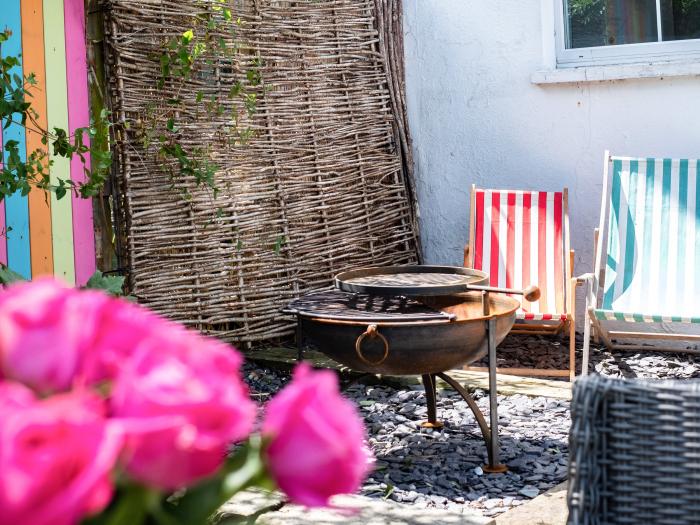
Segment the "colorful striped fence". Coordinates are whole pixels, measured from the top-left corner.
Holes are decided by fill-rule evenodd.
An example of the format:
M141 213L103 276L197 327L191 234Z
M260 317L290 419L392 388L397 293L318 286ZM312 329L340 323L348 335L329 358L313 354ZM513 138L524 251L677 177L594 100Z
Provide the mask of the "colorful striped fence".
M26 76L33 72L37 82L30 100L34 109L39 115L38 123L41 127L51 130L55 127L71 130L89 125L88 76L87 68L84 0L3 0L0 12L0 27L12 31L12 37L2 47L3 55L22 55L22 65L16 73ZM8 232L0 237L0 262L27 278L53 273L71 283L84 284L95 270L95 250L91 200L67 196L60 200L34 189L28 196L12 195L0 204L0 232ZM58 157L52 157L51 179L56 182L58 178L80 182L84 180L83 165L77 157L71 161ZM13 139L19 142L24 154L44 147L38 134L17 125L11 125L2 131L3 140Z

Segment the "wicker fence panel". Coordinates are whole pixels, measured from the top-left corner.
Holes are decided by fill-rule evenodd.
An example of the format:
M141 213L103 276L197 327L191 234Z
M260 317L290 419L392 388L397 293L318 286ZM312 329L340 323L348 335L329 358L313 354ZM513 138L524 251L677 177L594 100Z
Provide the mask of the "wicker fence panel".
M163 103L164 94L155 88L160 72L158 57L165 41L189 28L193 16L208 3L201 0L110 0L105 4L111 100L118 138L116 152L126 233L131 292L143 303L168 316L236 342L255 342L292 333L290 321L279 313L279 307L305 291L329 287L333 274L353 266L416 263L418 256L415 221L403 154L407 138L399 135L392 96L374 14L376 0L230 1L235 16L243 20L236 35L220 35L245 51L235 64L216 62L178 95L191 98L193 123L181 131L191 145L207 144L219 168L217 184L223 191L215 198L202 188L190 187L190 200L173 190L152 146L144 145L141 119L145 112ZM205 115L194 101L198 91L234 105L223 96L247 66L245 56L262 61L257 113L244 124L255 132L245 146L232 146L220 133L234 107L228 107L222 116Z

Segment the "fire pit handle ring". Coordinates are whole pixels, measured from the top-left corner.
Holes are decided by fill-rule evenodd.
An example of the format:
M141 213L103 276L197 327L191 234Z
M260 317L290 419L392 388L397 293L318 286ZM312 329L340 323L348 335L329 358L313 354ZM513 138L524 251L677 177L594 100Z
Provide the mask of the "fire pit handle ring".
M376 324L372 324L367 327L367 330L358 337L355 344L355 348L357 355L361 361L370 366L377 366L382 364L389 356L389 345L387 340L378 330ZM372 339L379 337L384 346L384 352L382 357L377 361L371 361L365 357L362 351L362 343L366 337L370 337Z

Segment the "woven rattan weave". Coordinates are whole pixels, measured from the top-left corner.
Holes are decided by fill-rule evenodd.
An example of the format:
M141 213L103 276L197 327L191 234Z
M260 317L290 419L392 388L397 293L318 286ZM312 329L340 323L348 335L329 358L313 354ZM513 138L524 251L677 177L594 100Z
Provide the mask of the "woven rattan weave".
M235 342L255 342L291 333L294 323L279 313L280 307L307 291L330 287L334 274L351 267L416 263L418 251L410 174L410 148L403 106L400 0L314 0L298 1L252 0L227 2L240 22L236 34L221 34L232 46L237 45L260 66L262 82L258 89L257 113L244 124L255 132L246 146L233 147L215 133L230 113L228 106L222 116L202 114L182 128L182 136L193 145L210 145L214 161L220 166L216 181L222 192L214 201L208 192L192 187L190 201L168 188L170 183L153 150L144 147L137 121L150 104L162 104L163 92L155 89L160 73L158 58L164 42L188 29L193 16L209 2L201 0L109 0L105 4L111 96L118 137L116 152L122 199L122 217L126 224L130 286L138 300L161 313ZM232 84L246 69L246 63L232 63L204 72L178 96L195 98L198 91L225 101Z
M620 380L598 376L590 376L575 382L571 411L569 486L569 524L683 525L700 523L700 380L673 381Z

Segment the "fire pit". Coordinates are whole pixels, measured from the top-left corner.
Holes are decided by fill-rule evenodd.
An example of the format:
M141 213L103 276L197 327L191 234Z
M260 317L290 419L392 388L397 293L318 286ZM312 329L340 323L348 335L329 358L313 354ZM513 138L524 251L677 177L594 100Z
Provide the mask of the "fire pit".
M489 472L504 472L507 468L499 463L495 349L512 328L519 302L505 294L524 294L528 300L536 300L540 291L535 287L525 290L511 290L483 286L488 279L485 273L467 268L436 266L400 266L395 267L362 269L339 274L335 279L337 290L307 295L290 303L283 312L297 315L300 360L302 336L314 343L323 353L352 369L375 374L404 375L422 375L428 407L428 420L423 426L435 428L441 427L436 414L436 377L440 378L451 386L465 399L476 418L487 446L488 460L485 470ZM489 354L490 427L469 393L444 371L477 361Z

